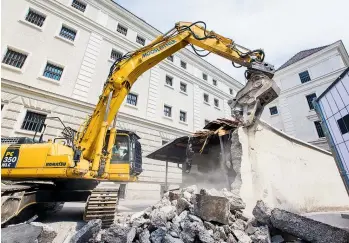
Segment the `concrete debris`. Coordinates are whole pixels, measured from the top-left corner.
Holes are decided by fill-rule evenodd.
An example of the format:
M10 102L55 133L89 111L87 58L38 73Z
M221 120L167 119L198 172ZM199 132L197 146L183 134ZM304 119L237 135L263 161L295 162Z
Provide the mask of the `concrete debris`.
M283 243L284 242L284 238L280 235L276 235L271 238L271 243Z
M312 242L323 243L327 242L336 243L349 243L349 232L317 221L283 210L279 209L273 209L271 213L271 222L274 227L288 233L296 236L304 240Z
M271 209L261 200L259 200L254 208L252 213L257 221L261 223L266 225L271 226L271 220L270 222L271 214Z
M313 242L347 242L348 232L281 210L268 208L263 201L258 201L253 211L254 219L249 219L243 215L242 210L245 206L240 197L226 190L201 190L199 195L197 187L193 186L166 193L160 201L153 206L141 212L125 218L121 224L114 224L108 229L100 230L100 238L95 238L95 232L90 233L91 239L84 241L96 243L129 243L133 242L142 243L236 243L274 243L289 242L285 237L291 234L296 237L291 242L302 242L301 240Z
M250 236L250 237L254 243L271 243L271 239L269 231L268 226L259 226L261 227L257 227L255 232L251 235Z
M1 229L1 243L11 243L15 242L28 243L33 243L38 242L38 238L42 232L44 228L28 224L19 224L10 227L4 228Z
M88 242L88 240L92 238L96 238L96 237L98 233L101 229L102 225L102 221L99 219L95 219L90 221L85 225L77 232L76 232L70 240L69 243L81 243Z
M194 214L199 217L206 221L211 221L218 222L222 224L228 224L229 222L229 216L230 212L229 201L227 198L223 197L216 196L202 195L198 194L195 198L194 207Z
M39 236L37 240L38 240L38 243L49 243L53 242L53 241L57 235L57 232L53 231L55 230L49 226L39 222L31 222L30 224L38 227L42 227L43 230ZM96 229L96 233L97 232L101 229L99 228L100 229Z

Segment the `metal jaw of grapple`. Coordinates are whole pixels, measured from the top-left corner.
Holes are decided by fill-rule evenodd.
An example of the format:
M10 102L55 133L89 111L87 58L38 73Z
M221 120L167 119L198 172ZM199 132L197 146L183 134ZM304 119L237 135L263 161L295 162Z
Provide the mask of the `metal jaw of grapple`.
M242 121L243 125L247 127L253 125L255 121L259 119L262 113L265 106L279 96L280 90L276 84L274 80L272 80L273 74L267 73L261 70L250 68L249 73L248 80L244 88L239 91L234 99L228 101L228 103L231 108L232 117L238 120Z

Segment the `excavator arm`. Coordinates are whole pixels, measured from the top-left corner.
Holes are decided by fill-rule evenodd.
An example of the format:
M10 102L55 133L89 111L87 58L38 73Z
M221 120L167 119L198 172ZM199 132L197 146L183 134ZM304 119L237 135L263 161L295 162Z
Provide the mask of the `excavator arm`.
M126 54L115 62L112 66L97 105L93 113L87 121L82 130L79 132L75 142L76 154L76 162L81 154L84 158L92 162L92 171L98 171L100 160L108 157L102 153L105 136L108 128L114 120L124 99L139 76L169 56L190 44L196 54L202 51L195 48L195 46L216 54L230 60L235 67L240 67L242 66L247 68L245 75L248 81L243 89L239 91L234 99L228 102L232 109L232 115L241 121L246 126L252 125L256 117L260 115L264 106L278 96L279 89L271 79L274 73L274 67L264 62L264 53L261 49L255 50L250 50L237 44L232 40L207 29L205 23L200 21L195 23L181 22L177 23L172 29L165 34L158 37L148 45L133 52ZM111 150L110 142L114 139L111 135L107 150ZM107 161L105 172L110 164ZM112 130L115 130L115 121Z

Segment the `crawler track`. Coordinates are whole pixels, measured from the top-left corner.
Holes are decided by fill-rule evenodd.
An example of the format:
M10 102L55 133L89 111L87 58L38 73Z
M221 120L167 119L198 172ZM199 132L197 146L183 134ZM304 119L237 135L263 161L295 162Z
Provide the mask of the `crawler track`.
M84 215L84 220L89 221L95 219L102 219L102 227L107 227L114 223L115 216L118 203L118 188L102 188L98 187L93 190L86 203Z

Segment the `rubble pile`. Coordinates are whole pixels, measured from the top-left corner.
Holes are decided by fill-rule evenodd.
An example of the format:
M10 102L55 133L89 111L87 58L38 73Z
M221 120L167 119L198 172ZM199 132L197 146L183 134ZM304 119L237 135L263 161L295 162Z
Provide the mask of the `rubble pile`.
M82 239L77 236L72 238L71 243L87 242L95 243L99 242L112 243L129 243L133 242L144 243L190 243L194 242L213 243L217 242L236 243L270 243L293 242L349 242L349 233L340 229L278 209L270 209L260 200L253 211L254 218L250 219L243 215L244 203L240 197L225 189L218 191L214 189L209 190L203 189L199 191L195 185L180 190L167 192L157 204L131 216L119 220L109 228L102 230L100 220L90 221L88 225L81 229ZM88 241L86 236L91 237ZM90 226L93 230L89 231Z

